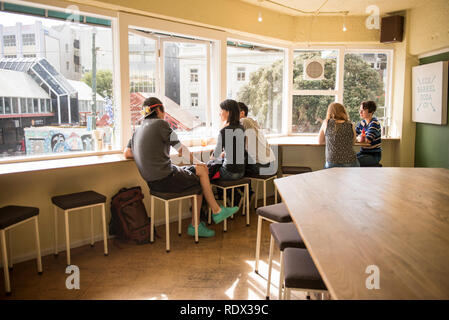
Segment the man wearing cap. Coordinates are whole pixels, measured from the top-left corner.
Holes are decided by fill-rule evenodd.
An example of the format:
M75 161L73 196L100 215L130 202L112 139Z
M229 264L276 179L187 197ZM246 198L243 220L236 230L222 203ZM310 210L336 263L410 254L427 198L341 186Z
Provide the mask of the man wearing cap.
M134 159L141 175L151 189L160 192L166 192L179 193L200 185L206 201L212 209L212 217L215 223L219 223L233 214L238 211L238 207L223 207L218 205L213 194L208 175L208 170L206 165L200 161L194 158L192 153L179 140L176 133L171 129L168 123L164 120L165 116L164 106L158 98L154 97L150 97L145 100L143 104L144 119L141 125L133 135L124 151L125 158ZM189 154L190 158L190 163L196 163L195 165L180 167L172 164L170 157L170 147L174 147L179 153L184 155ZM198 235L201 237L211 237L215 235L214 231L207 228L203 221L198 226ZM199 216L202 200L202 194L197 197L198 202L196 214L199 222ZM194 217L192 213L192 222L188 228L188 234L194 237Z

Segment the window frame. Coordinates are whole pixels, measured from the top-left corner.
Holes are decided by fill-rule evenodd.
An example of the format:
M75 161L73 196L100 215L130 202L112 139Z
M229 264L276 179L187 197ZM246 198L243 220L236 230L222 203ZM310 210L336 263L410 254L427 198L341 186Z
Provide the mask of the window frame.
M387 82L385 85L386 94L385 98L386 118L387 125L386 132L388 132L392 115L392 92L393 88L392 83L392 76L394 52L393 48L366 47L354 45L348 46L334 46L330 45L326 46L303 46L295 45L291 47L293 55L295 51L332 50L338 50L338 55L336 71L336 82L334 90L305 90L293 89L293 72L289 80L292 89L290 97L291 97L292 108L289 112L289 121L291 122L293 117L293 101L295 96L303 96L301 95L335 96L335 102L343 103L344 87L344 64L345 54L350 53L385 53L387 56ZM292 123L288 124L288 135L295 136L314 136L319 133L304 133L292 132ZM294 56L292 58L292 69L293 65Z

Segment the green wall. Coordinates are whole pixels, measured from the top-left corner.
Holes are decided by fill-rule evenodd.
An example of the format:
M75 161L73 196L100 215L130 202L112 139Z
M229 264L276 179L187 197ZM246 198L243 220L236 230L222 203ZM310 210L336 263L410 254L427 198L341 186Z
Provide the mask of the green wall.
M449 111L448 114L448 125L437 125L418 123L416 125L415 161L415 167L430 167L449 168ZM418 63L421 65L441 61L449 60L449 52L420 59Z

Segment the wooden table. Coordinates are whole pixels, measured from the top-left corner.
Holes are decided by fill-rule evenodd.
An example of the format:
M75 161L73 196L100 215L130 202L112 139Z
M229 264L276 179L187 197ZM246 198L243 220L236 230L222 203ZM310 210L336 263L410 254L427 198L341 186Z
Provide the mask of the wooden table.
M323 279L333 298L338 299L449 299L449 170L429 168L335 168L292 176L274 180L276 185ZM367 266L376 265L380 272L380 289L367 289L365 280L373 274L366 273Z

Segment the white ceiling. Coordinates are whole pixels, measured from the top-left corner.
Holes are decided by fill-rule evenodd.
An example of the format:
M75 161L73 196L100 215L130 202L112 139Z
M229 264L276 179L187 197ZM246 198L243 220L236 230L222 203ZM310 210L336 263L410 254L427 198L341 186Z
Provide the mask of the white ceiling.
M266 9L275 11L293 16L298 16L306 14L312 14L320 9L320 15L324 15L324 12L332 12L336 15L341 15L343 11L349 11L348 15L369 15L366 12L366 8L372 5L376 5L380 11L380 15L383 15L387 13L395 12L422 6L431 0L271 0L239 0L241 1L252 4L252 5L261 6ZM274 4L273 2L292 8L310 13L303 13Z

